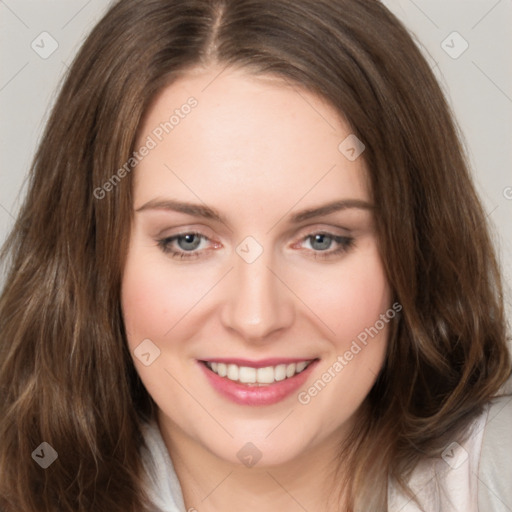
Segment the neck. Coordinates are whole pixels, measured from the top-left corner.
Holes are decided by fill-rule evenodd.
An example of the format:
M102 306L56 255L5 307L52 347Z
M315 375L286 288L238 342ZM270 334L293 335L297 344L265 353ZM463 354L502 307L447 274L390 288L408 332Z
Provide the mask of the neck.
M187 512L222 512L240 510L247 512L333 512L347 512L347 505L341 489L337 458L342 435L338 430L329 438L318 444L310 447L294 459L278 465L266 466L258 463L251 467L220 458L204 447L169 420L160 418L159 423L163 438L171 456L181 486Z

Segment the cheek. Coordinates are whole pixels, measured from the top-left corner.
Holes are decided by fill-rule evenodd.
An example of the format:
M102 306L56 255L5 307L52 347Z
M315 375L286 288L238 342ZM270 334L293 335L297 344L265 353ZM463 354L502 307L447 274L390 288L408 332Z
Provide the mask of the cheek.
M380 259L375 252L367 257L362 256L340 271L336 280L331 281L331 286L326 282L322 293L317 292L312 298L317 306L322 319L332 331L328 335L332 350L325 354L317 373L317 378L301 391L297 398L307 414L321 418L321 428L330 431L345 423L360 406L371 389L385 361L390 323L395 314L391 309L391 292ZM382 321L382 314L387 321Z
M132 347L145 338L159 338L170 326L166 327L168 315L169 301L169 296L162 280L157 278L157 274L147 266L136 264L138 259L132 258L127 263L124 274L121 298L123 314L129 343Z
M177 324L205 292L205 275L197 272L193 273L183 269L177 272L169 272L171 262L151 248L149 249L133 248L129 255L124 269L122 291L121 295L123 315L129 343L131 347L145 338L160 340Z
M346 282L346 287L338 301L340 309L337 313L338 322L336 326L337 332L343 332L344 337L355 338L366 329L374 325L379 318L390 306L391 298L388 285L380 262L374 261L360 267L358 272L349 277ZM331 311L334 316L336 311Z
M179 321L190 307L186 305L193 300L197 301L197 286L179 272L169 273L169 262L152 248L146 248L143 243L131 248L124 268L121 293L121 303L128 345L137 372L147 390L161 409L167 402L170 393L177 399L182 396L177 385L166 371L171 366L166 349L167 339L166 335ZM152 343L145 351L150 353L152 357L158 353L154 360L147 365L137 355L139 345L148 338ZM180 344L172 344L175 356L182 347Z
M321 275L316 275L314 279L302 280L301 295L308 298L308 302L313 312L328 328L327 336L341 349L348 343L367 328L371 327L390 306L391 296L388 284L378 251L371 243L366 249L348 257L342 265L332 267L323 271Z

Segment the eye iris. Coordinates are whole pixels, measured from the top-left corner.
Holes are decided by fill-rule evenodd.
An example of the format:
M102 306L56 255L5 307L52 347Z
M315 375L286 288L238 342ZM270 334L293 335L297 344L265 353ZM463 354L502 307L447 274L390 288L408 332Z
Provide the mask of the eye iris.
M313 249L321 251L324 251L330 248L332 242L332 238L328 235L322 234L317 234L311 237L311 245Z
M195 234L188 234L177 237L177 242L180 248L185 251L191 251L195 249L199 246L201 240L199 236Z

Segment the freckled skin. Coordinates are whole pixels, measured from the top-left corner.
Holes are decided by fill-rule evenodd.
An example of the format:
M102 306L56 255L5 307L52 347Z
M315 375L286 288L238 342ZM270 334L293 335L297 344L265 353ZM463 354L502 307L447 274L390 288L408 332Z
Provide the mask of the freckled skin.
M226 70L203 91L219 70L197 69L165 89L153 103L140 131L140 143L192 95L198 104L135 169L134 206L136 210L155 198L205 205L222 214L223 222L164 209L147 209L135 213L128 256L122 281L122 305L131 353L147 337L162 351L159 357L147 368L134 356L135 368L159 408L158 423L181 480L187 506L205 510L229 510L238 503L245 510L257 510L265 498L283 510L295 510L288 495L265 473L269 468L314 511L321 501L318 494L332 468L331 459L350 422L369 391L384 361L388 334L387 325L306 405L299 404L296 393L274 405L254 407L232 403L211 387L197 361L208 358L233 357L255 360L279 357L319 358L319 362L303 390L309 387L343 355L360 332L372 325L390 306L390 291L378 250L372 209L352 208L291 224L292 214L348 198L371 203L363 155L352 163L338 151L338 146L352 131L327 103L305 91L299 93L279 80L252 76L242 71ZM181 259L159 246L158 240L186 233L199 233L202 237L192 257ZM335 242L326 254L309 237L319 232L352 239L352 245L345 249ZM245 469L236 454L250 440L263 455L255 468ZM252 263L245 262L236 248L248 235L256 241L242 248L262 252ZM235 473L204 504L199 501L230 471ZM173 241L167 249L177 251L190 247L184 239Z

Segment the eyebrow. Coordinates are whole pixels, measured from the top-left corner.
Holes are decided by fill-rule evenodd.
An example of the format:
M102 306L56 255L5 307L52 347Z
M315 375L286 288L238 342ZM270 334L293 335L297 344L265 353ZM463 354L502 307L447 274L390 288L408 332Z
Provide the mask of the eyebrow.
M197 217L201 217L217 221L223 223L227 220L217 211L205 205L199 204L176 201L171 199L158 199L158 198L149 201L134 211L139 212L150 210L167 210L174 211Z
M197 217L201 217L224 223L226 223L226 218L214 209L205 205L185 202L176 201L171 199L159 199L158 198L149 201L134 211L139 212L150 210L167 210L174 211ZM350 209L356 209L371 210L375 207L370 203L362 200L352 199L335 201L318 207L303 210L292 215L290 219L290 223L299 223L316 217L325 216L340 211Z
M346 200L341 200L329 203L322 206L304 210L294 214L290 219L292 223L299 223L312 218L328 215L335 212L350 209L356 209L371 210L375 207L370 203L362 200L352 199L348 199Z

